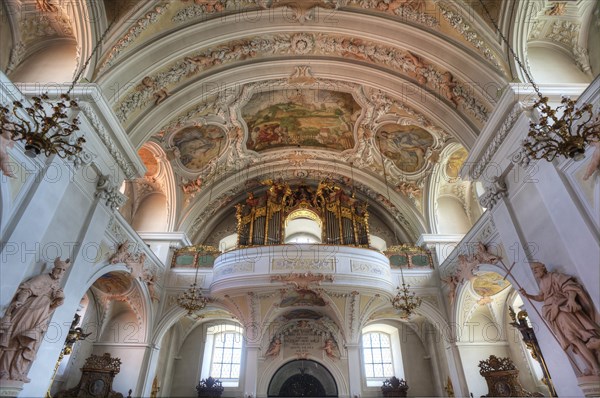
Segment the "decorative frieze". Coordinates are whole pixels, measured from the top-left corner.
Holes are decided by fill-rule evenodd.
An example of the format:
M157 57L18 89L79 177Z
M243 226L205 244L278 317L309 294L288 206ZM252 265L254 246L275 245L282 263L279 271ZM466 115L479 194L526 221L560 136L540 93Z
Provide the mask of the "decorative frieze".
M225 43L217 47L209 48L176 61L164 69L146 77L154 82L151 86L140 83L125 96L124 100L117 105L115 111L120 121L126 122L132 113L149 105L156 97L158 90L169 90L187 79L216 66L247 59L277 55L318 55L329 56L336 55L343 58L358 60L388 67L418 81L421 84L427 86L456 107L461 107L477 120L483 123L488 119L488 109L475 97L467 84L456 79L450 72L442 70L421 58L407 51L384 44L345 36L320 33L281 33L237 40L233 43Z
M372 274L379 276L386 277L390 276L390 268L381 264L373 263L368 263L351 260L351 270L353 273Z
M294 260L278 258L273 258L271 266L271 271L304 271L335 272L336 263L335 258L321 260L307 259L294 259Z
M13 72L23 59L26 51L26 48L23 42L17 42L12 48L10 53L9 62L7 66L6 73L7 75Z
M219 267L214 269L214 276L217 277L234 274L243 273L249 273L254 272L254 266L255 266L254 262L242 262L240 263L236 263Z
M462 15L454 10L452 10L450 6L444 2L437 3L441 11L442 16L447 20L454 29L462 35L464 39L473 45L488 60L499 69L503 71L503 68L501 64L498 60L495 54L485 42L478 34L474 28L466 22Z
M565 45L569 47L576 45L578 40L580 28L580 24L575 23L570 21L562 20L564 21L556 21L552 24L550 33L548 33L546 37L551 40Z
M114 64L116 58L120 54L147 28L152 24L157 22L159 18L167 9L170 3L163 3L157 6L151 11L145 14L142 18L138 19L128 31L117 42L108 53L108 56L99 68L99 73L103 73L107 69Z
M513 107L498 130L494 135L492 142L488 145L485 153L469 173L470 177L474 179L479 178L510 132L516 121L524 110L523 104L521 102L517 102Z
M97 117L95 111L87 104L81 104L80 109L82 112L90 122L96 133L106 147L109 153L123 171L128 179L132 179L136 177L137 172L125 158L106 130L104 126Z

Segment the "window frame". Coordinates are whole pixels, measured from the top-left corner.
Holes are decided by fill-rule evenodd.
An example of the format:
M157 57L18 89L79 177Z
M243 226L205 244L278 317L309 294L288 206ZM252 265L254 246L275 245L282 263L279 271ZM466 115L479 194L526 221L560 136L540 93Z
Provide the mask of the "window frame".
M245 349L243 329L240 325L230 324L214 324L206 327L206 341L204 347L204 352L201 366L200 379L205 379L211 376L219 379L222 383L223 387L231 387L235 388L240 387L242 381L244 365L244 357ZM212 374L213 363L214 355L219 336L234 333L241 343L239 348L240 352L239 368L240 368L238 378L222 378L217 375Z
M381 387L383 381L390 377L366 377L365 348L363 344L363 336L370 333L382 333L388 335L390 342L390 348L392 360L393 376L400 378L404 378L404 369L399 334L399 329L396 327L384 324L375 324L364 327L361 332L360 347L361 371L363 375L363 380L367 387Z

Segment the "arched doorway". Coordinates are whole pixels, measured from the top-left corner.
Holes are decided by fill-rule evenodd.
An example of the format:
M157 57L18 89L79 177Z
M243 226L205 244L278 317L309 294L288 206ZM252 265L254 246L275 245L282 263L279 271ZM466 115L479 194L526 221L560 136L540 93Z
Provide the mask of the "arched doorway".
M337 385L331 373L322 365L317 362L310 360L296 360L287 363L279 368L273 376L269 384L268 393L268 397L338 397Z

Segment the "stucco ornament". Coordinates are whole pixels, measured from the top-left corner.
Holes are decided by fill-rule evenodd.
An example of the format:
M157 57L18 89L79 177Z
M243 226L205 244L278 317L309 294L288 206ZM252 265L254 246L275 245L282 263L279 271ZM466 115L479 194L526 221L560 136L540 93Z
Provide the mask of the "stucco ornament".
M47 329L50 318L56 308L64 303L64 293L60 285L64 272L68 269L70 260L62 261L58 256L54 262L54 266L50 272L33 277L21 284L18 289L4 316L0 320L0 380L13 380L27 383L31 381L27 376L31 363L34 361L38 347Z
M572 276L556 272L548 272L544 264L539 262L533 262L531 267L539 285L540 291L538 295L532 295L520 288L520 293L531 300L543 302L542 315L563 349L569 356L571 351L583 360L588 368L580 372L586 375L594 374L600 376L600 363L598 358L600 354L600 325L598 324L599 314L595 311L592 300L584 288Z

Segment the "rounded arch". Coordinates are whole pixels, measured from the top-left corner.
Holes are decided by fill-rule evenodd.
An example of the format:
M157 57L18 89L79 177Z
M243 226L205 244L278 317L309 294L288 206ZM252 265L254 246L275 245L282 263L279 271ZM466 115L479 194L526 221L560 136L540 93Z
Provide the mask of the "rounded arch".
M291 356L280 361L273 361L266 366L262 375L257 378L257 396L268 396L269 384L278 370L287 364L291 363L299 359L295 356ZM337 387L338 396L349 396L349 382L344 378L343 374L336 363L331 362L329 368L318 358L313 357L310 355L303 360L313 362L326 369L332 377Z
M152 193L143 199L138 207L133 219L132 224L133 229L137 231L150 232L161 231L165 230L167 222L167 199L165 195L161 193Z
M338 389L334 378L329 369L316 361L310 360L297 359L289 362L283 365L273 374L267 390L267 396L272 397L304 396L311 397L338 397ZM296 367L300 364L300 368Z
M412 80L391 71L340 59L303 59L293 58L294 64L310 64L311 72L320 85L321 89L346 83L357 84L369 89L382 92L399 101L403 104L427 116L432 124L452 134L467 148L473 144L478 134L478 129L470 117L457 111L453 106L438 98L438 93L425 90ZM168 125L167 121L174 121L181 117L181 109L190 110L198 106L196 94L201 91L205 100L222 93L222 86L219 82L226 81L233 87L241 87L248 84L271 81L275 84L280 79L287 79L295 72L290 66L290 60L257 60L256 62L215 71L208 76L190 82L172 94L157 106L151 108L141 117L129 123L130 134L133 144L139 147L162 127ZM418 95L406 95L407 92L420 94ZM221 111L215 109L216 115ZM233 97L225 100L230 102ZM497 85L503 86L504 82Z
M85 296L95 282L99 280L102 276L112 273L120 273L125 274L131 279L132 287L129 291L133 289L137 292L137 296L128 294L125 300L135 314L139 324L143 327L143 341L148 342L152 333L151 327L154 323L154 317L152 299L146 283L139 279L135 279L131 277L131 270L122 262L117 264L107 264L89 276L82 288L79 291L81 297Z
M16 82L59 83L64 83L69 84L72 80L77 67L77 42L70 39L62 39L53 41L44 41L36 51L33 51L25 60L24 59L10 76L11 80Z
M158 347L159 347L164 336L171 327L176 324L179 320L187 315L187 312L184 308L174 305L166 311L160 320L156 324L152 333L152 338L150 343ZM217 303L212 303L197 314L199 315L212 309L218 309L230 312L228 308Z
M582 71L571 54L565 50L562 46L550 44L545 43L530 43L528 46L528 58L532 77L536 83L560 84L561 83L567 84L572 83L591 83L592 77Z
M234 204L243 200L242 195L250 188L245 184L247 180L257 180L277 174L286 179L297 178L287 163L273 163L253 165L245 169L245 179L241 182L237 174L232 174L217 182L212 182L214 187L206 186L197 199L180 217L179 230L187 231L193 242L201 242L205 236L199 235L201 225L205 234L210 231L228 214ZM422 216L406 196L400 194L394 190L390 190L391 208L389 204L380 204L380 197L376 193L386 191L384 182L377 178L373 178L373 174L366 171L352 171L349 165L342 164L332 161L307 161L303 166L304 170L318 173L324 170L330 170L329 175L347 178L353 174L355 184L364 185L366 191L373 196L366 199L372 207L376 207L384 217L382 221L387 222L397 230L399 239L406 242L416 242L419 236L427 230ZM226 196L229 207L222 204L220 208L207 204L211 191L213 199ZM206 215L207 210L212 213Z
M439 163L434 168L429 183L429 195L427 203L427 211L430 227L434 233L443 234L465 234L471 227L477 215L481 214L481 209L474 196L473 183L469 181L463 181L460 177L460 170L468 155L467 149L459 143L454 142L449 144L442 150Z

